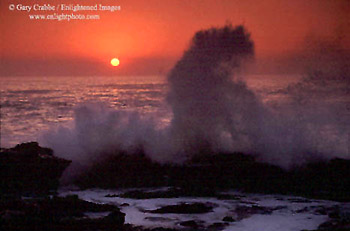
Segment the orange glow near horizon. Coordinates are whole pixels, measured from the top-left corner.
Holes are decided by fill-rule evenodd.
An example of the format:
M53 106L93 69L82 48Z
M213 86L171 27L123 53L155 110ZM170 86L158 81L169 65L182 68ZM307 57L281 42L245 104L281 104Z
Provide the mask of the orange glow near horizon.
M104 5L121 5L121 10L115 13L99 11L100 20L66 21L28 20L28 14L42 14L38 11L29 13L9 10L9 4L35 4L18 0L1 0L0 5L0 22L1 40L0 47L2 59L45 60L77 60L93 62L102 62L115 54L125 57L129 60L127 66L123 65L125 71L137 69L146 69L157 73L180 57L183 52L189 45L191 39L196 31L216 26L222 26L229 22L233 25L243 24L251 34L255 47L257 57L265 57L278 56L300 51L307 37L312 36L319 38L332 39L343 35L347 48L350 48L348 32L348 26L349 17L347 13L350 9L349 1L343 0L336 1L272 0L261 1L255 0L223 0L219 2L212 0L193 1L161 0L138 1L134 0L123 1L107 0L102 1ZM59 4L83 4L78 0L62 0ZM101 4L99 0L84 0L84 5ZM157 65L149 65L152 59L157 59ZM76 12L86 14L91 12ZM168 59L173 61L164 63Z

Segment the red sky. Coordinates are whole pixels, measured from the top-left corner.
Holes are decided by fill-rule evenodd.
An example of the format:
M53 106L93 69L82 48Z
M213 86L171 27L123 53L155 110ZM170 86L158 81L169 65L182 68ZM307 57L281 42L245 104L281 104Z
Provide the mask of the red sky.
M196 31L216 26L223 26L226 22L230 22L234 25L244 24L250 33L255 43L257 60L271 60L301 52L307 38L311 37L323 40L334 40L338 37L342 37L341 46L350 49L349 30L350 1L346 0L244 0L90 0L1 0L0 4L1 68L1 75L115 75L138 74L153 74L166 73L181 55L188 45L191 38ZM33 5L34 3L55 5L59 3L89 5L101 4L106 5L121 5L121 11L113 12L91 12L100 14L100 20L80 20L68 22L29 20L28 14L50 13L46 12L33 11L29 13L9 10L9 4ZM110 66L109 61L114 57L119 57L121 65L115 69ZM74 14L89 14L85 10Z

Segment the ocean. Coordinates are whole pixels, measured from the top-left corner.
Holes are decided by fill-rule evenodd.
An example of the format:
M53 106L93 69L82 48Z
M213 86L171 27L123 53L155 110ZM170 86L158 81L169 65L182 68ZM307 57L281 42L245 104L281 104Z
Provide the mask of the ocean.
M307 162L315 158L349 158L349 97L347 83L328 78L315 80L301 75L247 75L225 80L229 82L204 83L196 80L186 85L169 81L165 76L139 76L77 77L1 77L1 147L11 147L21 142L38 141L40 145L52 148L57 155L74 161L83 162L107 150L116 149L131 152L141 147L152 159L162 162L183 161L181 154L196 152L209 143L212 152L240 152L258 154L264 161L284 167Z
M37 141L42 132L59 125L64 125L73 120L74 114L74 108L81 104L88 103L102 104L117 110L135 110L146 113L161 108L163 104L163 99L166 93L166 84L163 78L151 76L143 77L63 77L0 77L1 89L1 147L8 147L22 142Z
M112 109L119 110L133 110L143 113L156 113L163 116L158 119L164 123L168 123L171 118L171 110L166 102L166 97L168 89L168 84L165 76L112 76L104 77L100 76L92 77L70 77L66 76L34 77L25 76L17 77L0 77L1 105L1 147L11 147L22 142L37 141L43 132L58 126L67 126L74 118L74 110L77 106L88 103L93 104L100 104ZM272 101L277 96L272 93L279 89L283 89L300 78L300 76L294 75L251 75L247 77L247 84L257 94L261 95L264 101Z

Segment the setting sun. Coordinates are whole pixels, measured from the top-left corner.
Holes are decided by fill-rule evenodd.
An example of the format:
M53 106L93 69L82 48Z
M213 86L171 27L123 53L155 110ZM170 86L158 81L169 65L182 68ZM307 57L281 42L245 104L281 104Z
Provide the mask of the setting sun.
M120 62L119 59L115 58L113 58L113 60L112 58L110 62L111 64L111 65L115 67L118 66L119 66Z

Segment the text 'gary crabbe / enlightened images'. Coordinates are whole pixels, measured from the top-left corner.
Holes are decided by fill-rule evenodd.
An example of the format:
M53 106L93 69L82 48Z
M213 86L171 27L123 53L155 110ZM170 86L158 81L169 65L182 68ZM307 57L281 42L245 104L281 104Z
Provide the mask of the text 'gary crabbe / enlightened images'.
M112 5L94 4L90 5L74 4L59 4L55 5L51 4L35 4L11 4L7 7L10 11L22 13L44 13L46 12L51 14L29 14L28 16L30 20L56 20L60 21L81 20L99 20L101 17L98 12L117 12L121 10L121 5ZM93 15L89 14L73 14L77 12L97 12Z

